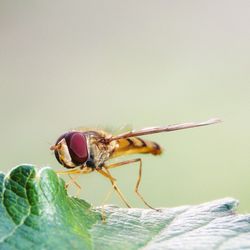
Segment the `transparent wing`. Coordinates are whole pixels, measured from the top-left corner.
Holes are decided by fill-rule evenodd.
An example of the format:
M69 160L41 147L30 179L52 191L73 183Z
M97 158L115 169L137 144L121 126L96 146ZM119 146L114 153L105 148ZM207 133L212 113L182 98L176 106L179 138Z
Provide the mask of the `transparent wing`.
M193 122L187 123L177 124L165 126L157 127L152 127L146 128L136 131L132 131L123 133L116 136L113 136L108 139L109 142L115 140L121 139L138 136L146 135L151 134L164 132L168 132L185 129L198 127L205 126L218 123L222 121L221 120L216 118L214 118L207 121L198 123Z
M81 126L74 129L73 130L84 132L89 131L104 131L111 135L116 136L126 132L132 131L132 125L128 124L127 124L118 128L114 128L110 126L103 126L85 127Z
M128 132L132 131L133 128L131 124L126 124L124 125L119 127L115 129L114 127L111 131L110 129L110 133L113 134L113 136L115 136Z

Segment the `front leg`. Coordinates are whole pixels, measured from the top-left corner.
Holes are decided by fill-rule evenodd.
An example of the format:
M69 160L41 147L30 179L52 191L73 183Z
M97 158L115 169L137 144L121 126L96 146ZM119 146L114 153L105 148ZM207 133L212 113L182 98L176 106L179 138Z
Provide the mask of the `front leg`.
M65 188L68 189L68 188L71 183L75 184L75 186L76 186L78 190L77 192L77 196L78 196L81 189L81 186L77 183L76 179L82 174L87 174L93 171L93 170L86 168L88 167L84 167L79 169L74 169L63 171L56 171L56 173L60 175L61 174L67 174L69 176L70 180L65 184ZM72 174L76 175L73 177L70 175Z

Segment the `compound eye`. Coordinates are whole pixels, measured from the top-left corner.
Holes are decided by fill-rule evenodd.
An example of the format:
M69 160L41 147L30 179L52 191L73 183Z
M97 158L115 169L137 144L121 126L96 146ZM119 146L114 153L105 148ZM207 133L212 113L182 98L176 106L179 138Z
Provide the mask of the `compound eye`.
M84 134L79 132L67 132L58 138L56 145L58 145L62 139L64 139L67 145L68 151L70 155L72 162L77 165L81 165L85 163L87 161L88 157L88 153L87 142L86 138ZM55 155L59 163L63 164L60 159L57 150L55 150Z
M82 164L86 162L88 158L87 142L84 134L79 132L71 132L69 137L67 141L67 137L66 140L69 151L71 157L73 162L77 164Z

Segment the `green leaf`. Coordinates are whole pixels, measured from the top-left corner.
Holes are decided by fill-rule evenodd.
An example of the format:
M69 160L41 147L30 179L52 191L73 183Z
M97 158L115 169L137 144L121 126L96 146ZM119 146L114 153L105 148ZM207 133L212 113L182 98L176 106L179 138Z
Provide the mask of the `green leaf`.
M101 208L94 209L85 201L69 197L64 187L64 181L58 177L52 169L46 167L37 172L34 167L29 165L15 167L8 175L0 174L0 248L5 250L14 249L105 249L111 250L126 249L244 249L250 249L250 215L239 215L234 212L238 204L236 200L229 198L215 201L195 206L187 206L163 209L159 212L148 209L128 209L111 206L104 207L107 218L106 223L102 223Z
M91 249L92 245L90 230L100 217L98 214L90 209L90 205L83 201L75 198L68 197L62 180L58 178L54 171L49 168L45 168L38 172L32 166L27 165L14 168L7 176L1 175L0 182L1 189L0 224L0 249Z

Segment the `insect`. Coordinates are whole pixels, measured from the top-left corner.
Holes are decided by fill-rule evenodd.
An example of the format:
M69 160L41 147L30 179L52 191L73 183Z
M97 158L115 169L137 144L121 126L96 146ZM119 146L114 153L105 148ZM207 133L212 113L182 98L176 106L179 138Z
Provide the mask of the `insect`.
M151 205L148 204L138 190L140 184L142 173L142 162L141 157L115 163L109 163L109 160L120 156L134 154L147 154L160 155L162 152L162 148L157 143L140 138L139 136L147 135L156 133L167 132L204 126L220 122L220 119L211 119L207 121L198 123L187 123L171 125L160 127L152 127L146 128L136 131L130 131L117 135L113 135L101 130L70 131L60 136L54 145L49 148L54 151L55 156L59 163L69 170L57 172L60 174L87 174L95 171L97 172L106 178L109 179L114 189L120 197L127 207L131 207L118 187L115 178L110 174L110 169L133 163L139 163L139 173L135 188L135 192L147 207L154 209Z

